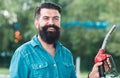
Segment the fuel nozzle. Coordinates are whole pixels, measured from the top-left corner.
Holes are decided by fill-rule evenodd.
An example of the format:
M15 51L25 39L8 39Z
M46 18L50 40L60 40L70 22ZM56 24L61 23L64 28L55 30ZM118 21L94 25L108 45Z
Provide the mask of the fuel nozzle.
M106 74L110 73L108 74L114 74L110 77L113 78L117 78L118 76L118 74L115 63L111 55L106 53L105 50L105 48L109 38L116 27L116 25L113 25L112 27L106 35L103 42L102 46L95 57L94 61L95 63L99 62L103 62L104 63L100 66L99 67L99 72L100 78L106 78ZM106 63L109 69L106 71L105 66ZM108 57L109 59L110 65L108 64L107 59Z
M117 78L118 76L118 72L116 68L116 65L112 56L110 56L110 59L109 57L111 67L109 71L105 73L107 74L111 74L111 78Z

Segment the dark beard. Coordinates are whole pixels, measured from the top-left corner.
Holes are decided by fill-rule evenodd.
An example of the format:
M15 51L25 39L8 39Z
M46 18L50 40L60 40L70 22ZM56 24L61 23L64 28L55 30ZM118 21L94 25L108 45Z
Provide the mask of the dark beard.
M60 28L54 25L47 25L45 26L42 28L41 29L39 25L39 35L42 39L44 41L49 44L52 44L59 40L60 34ZM46 30L50 27L52 27L56 30L54 32L48 31Z

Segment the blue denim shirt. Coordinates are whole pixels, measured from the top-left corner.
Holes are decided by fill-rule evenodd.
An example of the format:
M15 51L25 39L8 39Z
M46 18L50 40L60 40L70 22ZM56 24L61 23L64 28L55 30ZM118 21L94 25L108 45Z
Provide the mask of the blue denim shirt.
M44 49L38 40L37 35L35 35L32 40L24 44L17 49L14 54L11 61L10 68L10 78L76 78L75 68L73 62L73 58L71 52L61 44L58 42L56 42L56 47L55 56L53 57Z

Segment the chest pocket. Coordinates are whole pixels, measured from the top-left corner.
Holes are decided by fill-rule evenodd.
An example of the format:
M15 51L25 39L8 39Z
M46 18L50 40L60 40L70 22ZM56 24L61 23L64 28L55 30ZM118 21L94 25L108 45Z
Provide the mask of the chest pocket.
M63 69L64 78L70 78L71 73L73 65L68 63L64 63L63 61L63 67L64 71Z
M49 78L48 63L46 62L44 63L32 64L32 69L33 71L32 70L33 78Z

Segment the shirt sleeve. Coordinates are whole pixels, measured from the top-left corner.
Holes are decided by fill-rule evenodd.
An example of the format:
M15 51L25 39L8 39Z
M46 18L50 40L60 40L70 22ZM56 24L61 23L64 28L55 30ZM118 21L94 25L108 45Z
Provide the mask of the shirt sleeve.
M69 78L77 78L76 75L75 66L73 66L71 74L71 77Z
M13 56L11 60L9 71L10 71L10 78L28 78L28 67L25 61L25 60L22 55L19 51L16 51Z
M73 60L73 56L71 52L71 56L72 68L71 77L69 78L77 78L76 76L76 72L75 67Z

